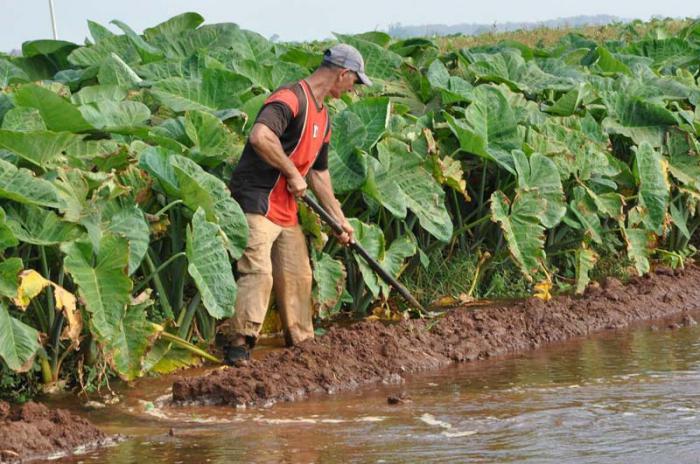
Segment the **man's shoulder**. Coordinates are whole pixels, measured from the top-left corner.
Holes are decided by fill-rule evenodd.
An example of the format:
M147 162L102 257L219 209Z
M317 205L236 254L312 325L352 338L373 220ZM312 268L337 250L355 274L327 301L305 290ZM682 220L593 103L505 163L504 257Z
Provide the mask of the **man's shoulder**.
M292 111L294 117L300 114L305 113L307 104L306 99L306 95L299 80L282 85L273 91L268 97L264 103L280 102L286 104Z

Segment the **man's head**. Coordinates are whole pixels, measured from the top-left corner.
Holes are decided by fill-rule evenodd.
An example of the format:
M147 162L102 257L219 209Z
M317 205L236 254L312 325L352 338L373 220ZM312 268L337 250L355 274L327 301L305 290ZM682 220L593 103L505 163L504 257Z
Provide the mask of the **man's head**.
M344 93L350 90L355 84L372 85L372 83L365 73L364 65L364 61L359 51L350 45L344 44L338 44L326 50L320 68L328 70L334 78L333 86L331 88L330 93L332 97L338 98Z

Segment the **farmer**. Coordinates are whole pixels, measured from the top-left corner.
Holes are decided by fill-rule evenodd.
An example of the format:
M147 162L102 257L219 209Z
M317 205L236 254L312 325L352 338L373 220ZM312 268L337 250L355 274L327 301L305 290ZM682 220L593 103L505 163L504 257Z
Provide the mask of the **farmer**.
M234 316L219 326L216 342L222 346L225 363L232 364L239 359L247 359L258 337L268 307L271 290L275 289L276 301L288 344L296 344L313 336L311 292L312 275L305 238L297 219L297 199L310 187L322 205L341 224L344 232L336 237L343 245L353 240L353 229L346 219L334 195L328 168L328 155L331 127L328 111L324 103L326 97L338 98L357 84L372 85L364 71L364 62L360 53L351 46L342 43L325 51L321 65L308 77L292 84L280 87L267 98L254 123L240 160L231 177L230 190L245 213L249 229L249 240L243 255L238 262L238 292Z

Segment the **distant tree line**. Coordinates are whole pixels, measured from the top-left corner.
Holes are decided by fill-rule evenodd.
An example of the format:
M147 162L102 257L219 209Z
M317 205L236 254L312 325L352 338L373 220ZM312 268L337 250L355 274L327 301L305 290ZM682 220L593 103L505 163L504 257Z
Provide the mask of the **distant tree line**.
M437 24L415 25L403 25L399 23L390 24L387 31L389 35L398 38L421 36L443 36L456 34L475 35L491 32L506 32L527 29L573 27L578 27L596 25L604 25L617 22L626 22L630 20L610 15L582 15L573 17L559 18L550 20L533 22L509 22L488 24L470 23L462 23L454 25Z

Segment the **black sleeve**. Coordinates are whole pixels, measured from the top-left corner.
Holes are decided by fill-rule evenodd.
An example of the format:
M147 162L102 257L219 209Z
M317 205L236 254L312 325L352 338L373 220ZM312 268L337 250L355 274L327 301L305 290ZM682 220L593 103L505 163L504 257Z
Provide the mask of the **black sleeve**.
M269 128L279 137L282 135L293 118L292 110L284 103L275 101L265 105L258 114L255 123L261 123Z
M328 157L329 143L324 143L312 167L312 169L319 171L324 171L328 169Z

